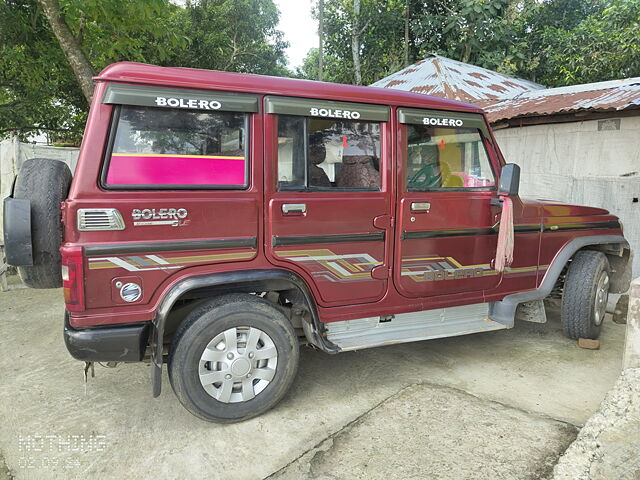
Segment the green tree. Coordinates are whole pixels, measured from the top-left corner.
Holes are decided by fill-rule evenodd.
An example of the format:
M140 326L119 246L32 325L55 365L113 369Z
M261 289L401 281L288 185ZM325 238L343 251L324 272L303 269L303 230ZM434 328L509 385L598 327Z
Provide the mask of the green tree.
M66 57L72 69L84 96L87 101L91 102L93 95L93 83L92 78L94 74L93 68L82 50L80 38L73 34L64 17L58 0L40 0L39 6L42 7L52 30L58 41L62 50Z
M287 74L282 33L276 30L279 13L271 0L204 0L180 6L165 0L36 0L1 0L0 5L0 137L13 133L24 139L36 133L47 132L55 139L77 143L81 136L88 109L88 89L80 87L91 74L114 62L127 60L164 65L220 69L234 71L282 75ZM83 56L89 62L83 73L71 68L69 42L73 53ZM48 10L46 16L44 6L59 7L57 20ZM60 36L60 27L72 37ZM52 28L51 18L60 23Z
M454 59L554 86L640 75L638 69L640 44L638 11L640 7L639 0L360 0L360 15L354 11L355 0L325 0L324 32L324 76L327 80L346 83L358 83L358 68L353 56L354 49L358 51L362 83L371 83L431 53L437 53ZM317 52L313 49L297 73L308 78L316 78Z
M513 36L513 28L506 15L512 3L507 0L325 0L324 9L325 76L327 80L345 83L371 83L432 52L493 68L501 67ZM305 61L298 73L312 78L310 74L317 71L311 61ZM356 61L355 51L360 54ZM314 51L309 54L318 57Z
M45 132L62 141L79 142L88 109L88 97L92 92L86 87L87 77L110 63L124 59L128 60L158 62L167 57L167 49L185 44L186 40L165 28L171 13L179 8L164 0L150 0L145 2L84 0L67 0L47 2L59 8L57 20L85 59L89 63L80 71L72 69L68 55L53 31L42 4L34 0L4 0L0 5L0 136L15 134L22 138L38 133Z
M530 31L535 32L533 48L529 57L529 63L521 66L517 72L551 86L557 86L610 80L629 77L640 76L640 2L636 0L611 0L600 2L583 2L573 0L569 2L550 2L535 8L528 22ZM559 12L564 21L558 21Z
M367 84L402 67L403 63L403 16L406 0L361 0L355 3L351 0L324 0L324 29L323 80L344 83ZM310 78L318 78L318 49L313 49L298 70L298 74ZM314 14L317 18L318 13L315 9Z
M322 80L325 81L341 83L349 83L352 75L344 61L337 56L325 53L323 56L323 73ZM296 69L294 77L300 78L316 80L320 78L319 67L319 48L312 48L304 59L303 64Z
M464 62L500 71L508 70L507 64L513 54L510 50L514 36L514 32L511 18L516 2L509 0L441 0L432 2L414 2L410 32L414 33L413 52L415 58L422 58L430 53L437 53Z
M283 39L283 33L277 29L279 18L279 12L272 0L202 0L198 2L190 1L174 16L171 27L174 31L183 32L189 43L174 51L170 57L160 63L169 65L271 75L287 75L285 48L287 44Z

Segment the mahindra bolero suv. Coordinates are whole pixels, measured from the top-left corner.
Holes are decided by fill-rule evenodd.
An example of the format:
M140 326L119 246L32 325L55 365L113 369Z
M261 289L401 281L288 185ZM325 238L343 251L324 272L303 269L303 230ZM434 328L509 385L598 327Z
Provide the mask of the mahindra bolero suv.
M631 253L618 218L603 209L523 199L518 196L519 167L504 160L482 110L469 104L394 90L119 62L99 73L75 174L63 163L44 158L24 161L10 197L4 200L4 229L7 263L17 266L24 283L35 288L62 287L65 301L64 340L72 356L85 362L150 362L154 397L160 394L162 365L167 363L170 382L180 402L195 415L208 421L231 422L253 417L276 405L295 379L301 343L331 354L376 346L511 328L516 317L545 322L543 298L561 298L563 332L571 338L598 338L609 292L625 292L629 286Z

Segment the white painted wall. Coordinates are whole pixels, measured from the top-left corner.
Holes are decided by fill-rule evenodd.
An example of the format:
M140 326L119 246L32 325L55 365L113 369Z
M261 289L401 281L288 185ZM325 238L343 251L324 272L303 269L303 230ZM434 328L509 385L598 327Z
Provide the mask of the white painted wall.
M568 203L605 208L622 219L625 235L636 254L634 262L634 277L640 275L640 116L620 118L620 130L598 131L598 120L557 124L538 125L498 130L494 132L498 143L507 161L519 164L522 170L520 192L523 197L557 200ZM632 202L634 198L638 199L637 203Z
M31 158L46 158L58 160L65 162L74 173L80 148L60 147L55 147L42 145L21 143L14 138L0 141L0 201L9 195L14 179L20 167L25 160ZM3 219L2 209L0 206L0 244L3 243L2 231Z

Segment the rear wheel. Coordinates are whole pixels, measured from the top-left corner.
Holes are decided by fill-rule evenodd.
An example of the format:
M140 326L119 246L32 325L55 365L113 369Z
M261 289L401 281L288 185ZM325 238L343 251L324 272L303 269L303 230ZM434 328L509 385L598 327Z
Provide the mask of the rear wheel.
M36 158L26 160L21 167L17 176L13 198L30 200L31 210L31 237L33 261L33 265L16 267L24 284L33 288L57 288L62 286L61 269L61 256L59 251L63 235L63 229L61 219L61 204L67 197L72 177L69 167L63 162L49 159Z
M296 374L299 354L298 341L295 331L284 314L273 305L259 297L243 294L224 295L193 310L182 323L173 339L169 360L169 373L171 384L179 400L191 413L205 420L228 423L244 420L260 414L276 405L288 390Z
M610 273L608 260L604 254L596 251L582 250L575 255L567 271L562 299L561 318L564 332L567 337L574 339L584 338L595 339L599 337L606 310L610 283Z

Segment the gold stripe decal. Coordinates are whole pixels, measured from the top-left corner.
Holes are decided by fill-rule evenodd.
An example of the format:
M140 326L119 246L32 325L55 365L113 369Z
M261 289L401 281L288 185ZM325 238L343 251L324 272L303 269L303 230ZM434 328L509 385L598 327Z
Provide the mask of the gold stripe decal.
M223 253L207 255L200 255L173 257L165 257L157 255L128 256L120 257L115 256L103 257L92 257L88 259L90 270L120 268L133 272L160 270L172 270L182 268L189 264L198 263L237 260L247 260L255 257L255 251L249 251L247 252Z
M405 258L402 259L402 264L401 277L408 277L412 280L418 282L463 279L485 277L498 275L499 273L488 264L463 265L452 257L427 256L429 257ZM507 267L504 273L505 277L530 274L535 273L539 270L546 270L549 265L537 266Z
M328 249L318 249L314 250L289 250L276 252L275 255L290 261L303 264L310 272L313 277L333 282L346 281L372 280L371 271L374 267L383 263L366 253L342 254L336 254Z
M328 249L317 249L313 250L284 250L274 253L278 257L304 265L314 277L334 282L342 281L365 280L371 279L371 270L382 263L366 253L342 254L336 254ZM401 275L417 282L472 278L498 275L497 271L491 268L490 264L463 265L452 257L435 256L431 256L402 259L402 268ZM539 266L507 267L503 275L510 276L534 274L539 270L546 270L549 265Z

